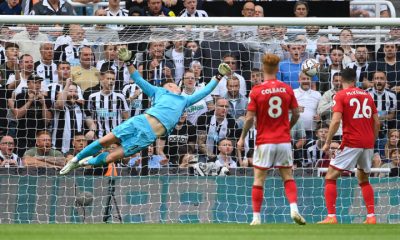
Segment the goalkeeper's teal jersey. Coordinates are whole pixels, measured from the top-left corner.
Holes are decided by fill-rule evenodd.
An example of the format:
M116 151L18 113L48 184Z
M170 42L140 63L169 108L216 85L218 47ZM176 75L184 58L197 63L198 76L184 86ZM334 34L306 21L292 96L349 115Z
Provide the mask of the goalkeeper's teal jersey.
M136 71L130 76L135 82L152 101L152 107L144 112L158 119L161 123L166 129L168 135L173 129L178 122L185 109L199 101L211 93L218 84L217 80L213 79L202 89L200 91L196 91L194 95L186 96L178 95L170 92L164 88L158 87L152 85L142 78L138 71Z

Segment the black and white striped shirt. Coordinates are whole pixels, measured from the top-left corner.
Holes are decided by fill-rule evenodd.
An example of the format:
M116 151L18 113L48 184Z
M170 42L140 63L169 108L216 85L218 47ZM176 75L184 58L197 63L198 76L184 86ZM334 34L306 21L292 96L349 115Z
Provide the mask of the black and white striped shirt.
M107 95L105 95L100 91L91 94L88 99L86 109L86 114L96 121L97 127L98 132L97 133L98 137L102 137L111 131L120 124L121 124L123 120L122 113L130 111L129 107L124 96L120 93L113 92Z
M105 9L107 16L116 17L128 17L129 15L129 11L127 9L121 8L115 14L112 12L111 12L109 8L107 8ZM117 28L121 28L125 26L124 25L120 25L109 24L106 26L114 29Z
M395 93L387 89L385 89L382 93L378 93L375 89L376 88L370 88L366 90L371 96L374 100L374 102L380 115L386 115L391 112L393 112L397 110L397 98Z
M130 78L130 74L128 68L125 63L120 67L114 62L113 63L110 67L114 70L116 79L115 84L114 90L117 92L122 92L123 86L127 84L129 84ZM103 65L104 64L109 64L109 62L105 60L101 60L97 62L96 67L100 72Z
M305 147L307 150L307 158L304 163L303 161L303 166L314 166L317 162L319 160L324 158L324 153L317 145L319 140L314 140L305 145Z
M58 83L58 77L57 66L54 62L54 61L49 65L44 64L40 59L39 61L35 62L34 66L34 70L37 75L43 78L47 86L50 84L54 83Z
M370 88L366 91L370 94L373 99L377 109L379 117L380 116L384 116L390 114L388 113L396 112L397 108L397 98L395 93L387 89L385 89L382 93L378 93L375 89L376 88ZM381 127L379 133L379 138L384 138L386 135L386 131L388 128L388 121L386 120L382 122L381 123Z
M71 145L71 141L73 137L74 132L82 132L84 129L84 122L86 117L84 112L82 106L79 104L70 105L66 103L63 110L54 110L53 126L52 137L52 146L56 148L56 149L60 149L62 153L67 153L70 149Z
M351 68L356 71L356 83L363 83L364 73L368 67L368 63L364 63L366 64L364 66L360 66L357 62L352 62L348 64L347 67Z
M143 113L144 112L143 105L143 94L140 88L135 84L128 84L123 87L122 94L126 97L124 98L128 99L132 96L134 96L136 90L140 90L140 94L134 99L129 103L130 107L130 115L131 117L136 116Z
M207 11L206 13L204 10L197 10L192 14L191 14L186 10L188 9L184 9L180 14L180 17L208 17Z
M115 15L113 12L112 13L108 7L105 10L107 14L107 16L123 17L128 16L129 16L129 11L126 9L122 8L121 7Z
M63 91L63 86L60 84L56 83L52 83L47 86L48 90L48 97L50 98L53 108L57 99L57 95L61 92ZM77 85L78 99L83 100L83 94L81 88L78 86Z
M23 167L23 163L22 160L17 154L13 153L12 152L11 159L16 161L17 163L17 167ZM6 158L0 150L0 162L4 161Z
M56 63L62 61L66 61L70 63L71 67L80 65L79 52L81 46L74 46L70 44L66 44L59 46L55 51L54 60Z

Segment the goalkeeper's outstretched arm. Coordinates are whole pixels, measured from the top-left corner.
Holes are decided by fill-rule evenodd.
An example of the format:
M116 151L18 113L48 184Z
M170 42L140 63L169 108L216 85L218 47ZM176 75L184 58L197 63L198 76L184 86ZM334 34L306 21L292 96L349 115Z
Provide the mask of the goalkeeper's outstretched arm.
M144 80L140 74L134 66L134 64L135 60L132 60L133 57L132 52L125 48L120 48L118 51L118 57L120 60L125 62L128 67L128 71L129 71L131 77L135 82L143 91L147 96L151 97L155 94L157 87L154 86L149 83L145 80Z
M214 76L208 84L203 88L199 91L192 95L187 96L189 106L194 104L202 99L211 93L218 84L221 79L226 75L230 73L231 71L230 66L225 63L221 63L218 68L218 72L216 76Z

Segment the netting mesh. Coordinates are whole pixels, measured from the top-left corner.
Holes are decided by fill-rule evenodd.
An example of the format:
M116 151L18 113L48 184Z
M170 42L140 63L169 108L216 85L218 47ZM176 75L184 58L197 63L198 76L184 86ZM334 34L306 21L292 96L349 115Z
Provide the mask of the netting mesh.
M333 152L326 153L321 151L331 116L332 97L340 88L335 73L348 66L357 70L357 85L367 90L373 97L381 118L382 127L375 148L373 167L388 169L372 173L376 191L378 215L381 222L399 222L399 180L387 176L398 176L398 125L397 94L400 90L400 70L397 47L400 31L396 28L376 27L232 26L153 26L75 25L63 26L30 24L25 26L1 25L0 48L0 131L3 136L0 143L0 192L1 222L140 222L249 222L251 214L252 157L257 131L253 128L246 139L245 151L236 151L235 144L241 132L251 87L262 82L262 57L264 53L273 53L282 58L277 78L297 89L296 97L302 109L299 122L292 130L292 142L299 196L299 209L308 221L319 221L324 213L322 168L327 168ZM66 177L54 177L60 168L90 142L103 136L130 117L139 115L151 106L151 101L131 79L125 63L117 60L117 49L127 47L136 55L135 65L143 77L153 85L160 86L166 81L176 82L182 89L182 94L190 95L204 87L216 73L219 63L226 62L235 72L223 80L210 95L188 109L171 135L159 139L148 149L150 176L141 176L142 159L139 154L102 168L79 171ZM274 174L266 184L263 220L270 222L290 222L289 210L282 183ZM354 175L349 174L339 184L338 214L342 216L341 222L360 222L359 216L364 210ZM318 73L308 82L299 81L302 62L310 57L316 59L320 65ZM331 148L338 147L342 135L340 129ZM113 69L114 76L105 79L103 72ZM383 72L383 77L374 73Z

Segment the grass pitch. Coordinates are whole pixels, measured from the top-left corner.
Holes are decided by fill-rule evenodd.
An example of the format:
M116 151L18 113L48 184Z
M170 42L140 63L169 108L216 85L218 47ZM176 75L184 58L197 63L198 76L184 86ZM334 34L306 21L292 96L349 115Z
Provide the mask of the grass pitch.
M149 240L177 240L181 239L190 240L204 239L209 240L250 240L257 239L288 240L301 240L305 239L310 240L342 240L363 240L376 239L383 240L400 239L400 226L395 224L391 225L386 224L370 225L353 224L325 225L308 224L304 226L300 226L292 224L264 224L260 226L253 227L246 224L39 224L2 224L0 227L0 240L20 240L24 239L35 240L98 240L123 240L128 239Z

